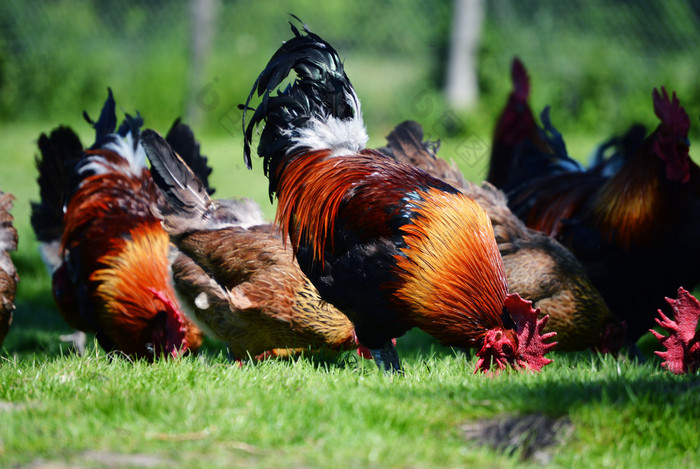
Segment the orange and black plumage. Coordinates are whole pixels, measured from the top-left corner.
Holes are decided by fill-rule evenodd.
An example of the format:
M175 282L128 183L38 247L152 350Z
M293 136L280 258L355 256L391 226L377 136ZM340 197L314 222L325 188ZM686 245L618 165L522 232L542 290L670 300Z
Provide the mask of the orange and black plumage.
M300 267L318 289L321 297L345 313L355 325L358 340L370 349L380 369L401 369L391 338L400 336L413 327L422 327L445 344L479 348L480 366L487 369L492 358L501 369L507 364L538 369L549 361L543 355L552 345L533 340L540 347L533 361L523 360L525 343L519 334L526 328L520 319L536 320L530 303L508 293L503 266L487 215L473 200L451 186L410 165L401 164L380 153L364 148L367 140L358 99L335 49L305 27L303 33L293 26L294 37L282 45L257 79L246 106L256 92L263 97L246 128L245 157L249 168L252 135L257 123L266 122L257 148L270 181L270 193L278 198L277 220L293 245ZM272 95L293 69L297 76L290 86ZM541 323L533 328L541 333Z
M622 346L623 336L621 327L588 277L583 267L567 249L550 236L527 227L508 207L505 194L487 182L477 185L466 180L457 167L436 155L440 143L423 140L423 129L416 121L406 121L396 126L387 137L387 145L378 151L397 160L417 167L457 188L475 200L487 213L491 221L504 266L509 287L540 309L540 316L548 315L549 319L545 331L557 331L557 350L580 350L592 347L602 351L616 352Z
M634 342L651 327L655 310L663 306L663 297L672 297L680 286L691 288L700 281L700 251L695 248L700 229L697 221L700 214L700 169L689 157L689 117L674 94L670 97L663 88L652 93L654 110L660 122L657 128L643 139L636 137L629 150L609 163L604 160L588 170L544 172L523 181L508 194L510 207L529 226L553 236L573 252L579 260L615 315L626 322L628 339Z
M174 356L198 349L203 338L201 331L184 316L175 296L171 280L168 259L169 237L151 211L151 206L160 200L161 196L145 164L145 153L139 140L141 117L127 115L120 127L116 128L115 104L110 90L99 119L93 123L97 141L88 149L83 150L78 137L68 128L60 127L47 136L40 136L41 157L37 159L42 202L32 204L32 225L40 242L43 256L52 274L53 294L60 312L69 325L84 332L94 332L99 343L106 351L116 351L135 358L154 358L162 354ZM179 138L192 132L177 121L169 133Z

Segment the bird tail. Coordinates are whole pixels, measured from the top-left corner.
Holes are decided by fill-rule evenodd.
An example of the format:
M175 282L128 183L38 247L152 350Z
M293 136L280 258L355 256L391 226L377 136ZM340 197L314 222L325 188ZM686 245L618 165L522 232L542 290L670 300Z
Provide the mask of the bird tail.
M387 145L379 149L379 152L391 157L397 161L414 166L462 191L466 190L468 185L463 175L456 165L436 156L440 143L423 140L424 133L421 125L414 121L404 121L396 126L387 137Z
M180 118L177 118L166 135L165 140L170 146L175 153L177 153L189 169L193 172L204 187L208 195L212 195L216 191L209 185L209 177L212 172L212 168L208 164L208 158L200 153L200 144L196 139L192 130L189 126L181 122Z
M38 140L39 154L35 158L36 166L39 174L37 180L39 187L40 201L31 203L31 224L37 239L40 243L39 251L50 273L61 263L59 249L63 228L64 207L69 198L71 175L80 159L83 152L83 146L78 136L68 127L61 126L54 129L49 135L41 134Z
M340 57L333 47L305 26L301 32L292 24L293 38L285 42L272 57L255 82L244 107L243 124L245 134L244 157L247 167L251 168L251 145L255 128L261 123L265 123L257 149L258 155L264 159L264 170L270 181L270 197L276 192L278 175L290 156L318 150L330 150L333 155L354 154L364 149L368 139L362 118L359 100L350 81L344 71ZM246 126L246 112L253 109L249 105L256 94L262 99ZM279 88L293 70L297 78L284 88Z
M184 219L193 218L204 218L212 202L207 191L206 187L185 162L173 149L165 139L154 130L148 129L143 132L141 137L147 156L151 164L151 175L154 181L164 195L167 201L167 205L157 207L161 218L166 215L176 214Z
M83 111L83 117L95 130L95 142L84 154L73 173L72 187L77 188L83 180L93 175L114 172L128 174L138 177L146 166L146 159L144 150L140 143L140 130L143 125L143 119L138 112L133 116L126 113L123 121L117 129L116 107L112 91L108 87L108 96L97 121L93 121L87 112Z
M163 221L163 226L170 235L175 236L196 230L207 230L218 229L230 226L249 226L263 223L262 214L259 207L255 202L245 199L238 199L222 201L213 201L210 197L209 189L163 137L153 130L147 129L141 134L141 140L151 164L151 176L165 197L165 203L152 208L155 215Z

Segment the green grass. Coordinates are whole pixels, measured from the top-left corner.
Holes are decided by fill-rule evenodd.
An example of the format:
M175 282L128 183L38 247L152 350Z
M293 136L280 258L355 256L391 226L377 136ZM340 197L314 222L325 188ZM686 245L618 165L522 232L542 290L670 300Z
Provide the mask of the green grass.
M206 356L150 365L109 358L99 351L84 357L46 356L6 360L0 369L3 422L0 432L1 465L25 464L39 460L90 467L103 465L109 458L135 461L139 454L163 466L200 467L415 467L516 466L522 462L517 453L510 456L467 440L461 430L463 425L484 419L541 413L551 418L567 417L573 429L561 446L546 448L554 467L690 467L697 463L699 409L697 399L699 376L677 377L663 372L653 364L637 365L588 354L555 354L556 363L539 374L508 373L494 378L472 374L474 362L459 354L436 354L405 360L406 375L391 378L380 375L371 363L357 365L350 355L338 365L303 359L291 362L269 362L238 368L218 356Z
M241 368L226 361L221 344L208 340L200 356L151 364L107 356L92 343L89 353L81 358L64 351L57 336L70 330L59 317L52 302L48 276L40 260L29 222L29 201L38 198L33 161L36 136L54 125L10 124L0 129L3 146L1 188L17 196L14 212L21 243L14 259L21 276L15 320L0 357L0 468L18 465L100 467L489 467L539 466L543 457L554 467L698 467L700 375L677 377L662 370L651 353L652 341L640 343L652 359L644 365L586 353L553 355L555 362L540 373L506 373L497 377L472 374L476 359L440 346L422 333L412 332L398 341L406 370L405 376L386 377L378 373L373 362L361 362L350 352L336 359L304 358L288 362L271 361ZM485 420L536 414L570 422L571 430L560 432L565 439L555 446L543 448L537 459L523 459L522 453L533 435L520 435L521 445L501 451L467 439L462 427ZM220 197L243 195L257 198L270 218L273 212L259 161L251 173L243 168L240 137L204 133L198 136L214 170L212 181ZM483 176L483 152L488 152L489 131L475 131L470 137L443 139L443 156L452 155L472 180ZM584 135L567 136L572 154L586 155L597 139ZM79 131L84 144L93 136L87 125L77 120L66 123ZM371 145L381 145L389 126L373 137Z

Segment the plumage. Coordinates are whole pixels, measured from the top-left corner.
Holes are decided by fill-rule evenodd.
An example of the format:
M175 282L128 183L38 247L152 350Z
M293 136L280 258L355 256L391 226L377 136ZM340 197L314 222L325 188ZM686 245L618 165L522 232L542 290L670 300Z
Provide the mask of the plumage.
M331 305L321 300L316 289L301 271L294 258L290 245L275 226L264 223L260 207L251 200L211 200L202 185L186 165L154 131L146 130L142 137L152 168L154 179L166 197L165 203L159 204L157 212L174 245L171 252L173 278L178 294L194 319L213 337L225 342L235 357L242 358L270 353L278 356L288 350L328 349L333 350L348 350L357 348L354 329L347 317Z
M570 252L554 239L540 232L528 228L508 209L506 195L487 182L477 185L467 181L456 166L436 156L439 144L423 141L423 128L415 121L406 121L396 126L387 137L387 145L378 151L397 160L415 166L452 185L475 200L489 216L503 261L504 269L509 287L540 309L540 317L548 315L550 319L544 331L557 331L557 350L578 350L593 347L606 351L616 351L622 344L621 327L588 277L583 267Z
M140 142L141 117L126 115L124 122L116 129L115 103L111 90L97 122L90 120L96 132L96 141L89 149L83 150L79 140L70 129L63 127L39 138L41 157L37 158L41 201L32 205L32 224L45 253L49 251L47 266L52 274L53 294L60 312L69 325L83 332L94 332L99 343L105 350L119 352L131 357L153 359L161 354L174 356L198 349L202 341L202 332L184 316L177 301L170 278L168 259L168 235L151 212L151 205L157 204L162 198L145 165L145 153Z
M18 235L16 230L13 225L14 219L10 212L11 212L15 198L12 194L0 192L0 347L1 347L11 324L15 307L14 303L17 285L19 281L19 277L10 255L10 252L16 251L18 243Z
M243 115L246 138L244 157L249 167L252 136L256 125L265 122L257 150L270 181L270 194L277 197L277 220L293 245L300 267L318 289L321 297L346 314L355 326L359 341L370 349L380 368L400 370L400 364L390 339L402 335L411 327L423 327L445 344L482 349L489 331L499 331L491 337L500 353L492 356L500 370L507 362L516 367L520 335L511 316L520 312L504 309L508 288L488 217L474 201L451 186L411 166L400 164L376 151L366 149L367 136L361 117L360 103L335 49L304 26L304 34L292 25L294 37L281 46L256 81L244 109L257 93L261 100L247 124ZM279 86L292 70L297 74L292 84L280 91ZM537 370L546 363L543 355L527 364ZM479 363L485 370L491 363ZM528 306L529 319L534 320Z

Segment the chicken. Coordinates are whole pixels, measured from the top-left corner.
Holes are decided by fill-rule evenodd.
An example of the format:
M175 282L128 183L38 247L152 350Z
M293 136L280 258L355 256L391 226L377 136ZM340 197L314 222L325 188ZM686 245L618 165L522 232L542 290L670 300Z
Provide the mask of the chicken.
M345 315L321 299L316 289L301 271L288 244L283 239L277 227L265 223L259 206L253 200L241 199L212 201L197 178L182 160L155 131L146 130L141 138L152 167L153 179L168 200L154 209L174 245L171 255L173 278L178 295L193 317L209 335L226 343L233 355L239 359L249 356L285 355L288 350L296 351L310 349L350 350L357 347L353 325Z
M243 109L247 110L255 93L263 98L248 123L243 115L245 132L244 159L250 169L252 135L257 125L266 122L256 151L263 159L271 195L278 199L276 219L289 239L302 270L317 288L322 298L350 317L360 343L369 348L379 368L387 372L401 370L400 360L390 339L418 326L447 346L478 348L477 370L488 370L493 362L499 370L508 366L538 370L551 361L544 356L555 344L543 342L554 335L541 333L547 319L537 320L537 311L516 294L509 294L503 266L488 216L472 199L445 183L409 165L400 164L378 152L366 148L367 135L361 118L360 103L335 49L305 26L303 34L292 24L293 38L281 45L257 79ZM297 78L282 91L278 87L293 69Z
M653 133L647 136L631 155L623 155L616 164L619 168L607 171L599 166L587 171L565 171L560 168L552 174L545 173L526 181L508 194L510 207L528 226L555 237L577 257L615 315L626 323L629 342L634 342L653 325L653 308L661 308L663 298L674 294L680 285L694 287L700 280L700 250L696 247L700 232L700 168L690 159L688 137L689 119L674 93L672 97L662 88L653 92L654 111L661 122Z
M59 311L70 326L85 332L94 332L99 343L108 352L119 352L131 358L153 359L162 355L175 356L198 349L203 339L202 332L184 316L177 302L171 281L168 260L168 236L150 210L150 206L163 200L145 165L145 154L139 139L140 116L128 116L116 131L115 103L111 89L98 121L93 122L85 115L96 131L96 142L91 148L84 150L78 137L68 127L60 127L38 139L41 157L37 159L41 201L32 205L32 226L41 245L42 255L52 273L52 290ZM190 130L176 121L169 134L176 141Z
M407 121L398 125L387 137L388 144L379 151L390 156L398 161L413 165L446 182L474 199L489 215L502 258L509 287L518 292L540 310L540 316L549 315L550 319L544 331L557 331L557 350L580 350L593 347L606 352L616 352L622 345L622 327L612 314L596 288L591 283L582 266L569 251L556 241L543 233L528 228L509 210L504 194L486 181L479 186L465 180L459 169L436 156L438 143L423 142L423 129L417 122Z
M683 374L697 371L700 367L700 331L698 327L700 316L700 302L681 286L678 291L677 299L666 298L673 311L673 319L668 318L661 310L658 311L660 318L655 319L658 325L670 334L666 336L652 329L650 331L667 350L654 352L663 359L662 366L676 374Z
M9 253L17 250L18 238L17 232L13 225L13 217L10 212L15 199L13 195L9 193L4 193L0 191L0 348L3 343L12 321L13 313L15 307L14 302L17 284L20 280Z

